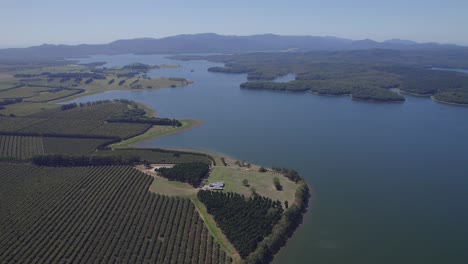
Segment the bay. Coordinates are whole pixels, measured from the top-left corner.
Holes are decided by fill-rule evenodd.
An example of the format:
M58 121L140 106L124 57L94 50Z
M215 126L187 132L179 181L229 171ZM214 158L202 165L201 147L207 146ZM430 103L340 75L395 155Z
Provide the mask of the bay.
M159 117L200 119L204 124L192 130L140 143L146 147L165 147L201 150L220 153L266 166L283 166L297 169L310 185L313 191L310 207L302 225L275 258L276 263L468 263L468 137L468 108L437 103L428 98L405 95L407 102L399 104L378 104L352 101L348 96L338 97L320 96L308 93L294 93L242 90L238 85L246 80L246 74L209 73L206 68L223 65L204 61L171 61L160 55L119 55L115 56L98 56L82 59L83 63L101 61L109 62L106 66L119 66L135 62L154 64L181 64L181 68L152 70L148 76L185 77L195 83L186 87L155 90L113 91L81 98L74 101L81 102L108 99L126 98L144 103L156 110Z

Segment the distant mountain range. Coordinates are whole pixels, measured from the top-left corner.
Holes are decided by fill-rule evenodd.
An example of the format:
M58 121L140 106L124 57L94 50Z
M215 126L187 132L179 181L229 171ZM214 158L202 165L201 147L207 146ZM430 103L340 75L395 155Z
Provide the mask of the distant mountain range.
M151 38L143 38L114 41L108 44L90 45L85 44L79 45L50 45L46 44L27 48L0 49L0 59L13 59L17 58L32 59L53 59L101 54L123 54L127 53L144 54L169 54L192 53L239 53L261 51L329 51L375 49L416 50L435 50L458 49L466 49L466 47L448 44L430 43L419 43L409 40L393 39L381 42L368 39L362 40L352 40L334 37L302 36L284 36L269 34L246 36L228 36L211 33L203 33L205 34L179 35L157 39Z

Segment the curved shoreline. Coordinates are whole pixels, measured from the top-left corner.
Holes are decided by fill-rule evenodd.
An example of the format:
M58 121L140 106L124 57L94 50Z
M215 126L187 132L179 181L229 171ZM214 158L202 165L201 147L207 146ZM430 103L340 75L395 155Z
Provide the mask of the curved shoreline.
M193 129L197 127L202 124L202 121L193 119L178 119L184 124L180 127L175 127L167 131L156 131L155 129L162 126L154 126L149 129L144 133L139 135L119 142L109 146L114 149L133 147L134 148L145 148L134 145L136 144L151 140L157 139L166 136L186 131Z
M461 106L468 107L468 104L463 104L450 102L441 100L434 98L434 95L425 95L408 92L400 89L400 92L414 96L419 97L429 97L432 101L443 104L458 106Z
M468 104L466 104L454 103L441 100L435 99L434 96L430 96L430 97L432 100L432 101L443 104L458 106L468 107Z

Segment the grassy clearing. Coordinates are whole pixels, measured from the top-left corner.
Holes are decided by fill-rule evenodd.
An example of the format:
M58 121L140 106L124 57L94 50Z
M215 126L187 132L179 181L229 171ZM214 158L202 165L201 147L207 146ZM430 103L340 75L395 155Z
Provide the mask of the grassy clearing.
M152 175L154 179L149 189L150 191L161 194L171 196L189 196L196 195L196 194L198 190L195 188L186 183L179 182L175 181L170 181L164 178L157 176L153 175L155 174Z
M287 201L291 205L294 201L297 185L280 174L270 171L262 173L258 172L258 168L254 165L248 172L246 167L230 166L226 167L220 166L214 166L208 180L209 182L224 181L225 183L225 192L234 192L242 194L248 197L252 195L251 187L254 187L259 195L271 198L273 200L279 200L282 202ZM279 191L274 188L273 181L274 177L277 177L283 187L283 190ZM243 186L243 180L247 178L249 186Z
M164 126L154 126L147 131L143 134L137 136L111 145L112 149L127 148L135 144L146 140L153 139L163 136L171 134L176 133L190 129L198 125L201 122L194 120L190 120L179 120L182 122L182 126L178 127Z
M53 104L45 103L43 103L21 102L23 103L14 104L5 106L5 109L0 110L0 114L7 115L13 114L17 116L27 116L35 113L39 113L48 110L58 108L59 108L59 106Z

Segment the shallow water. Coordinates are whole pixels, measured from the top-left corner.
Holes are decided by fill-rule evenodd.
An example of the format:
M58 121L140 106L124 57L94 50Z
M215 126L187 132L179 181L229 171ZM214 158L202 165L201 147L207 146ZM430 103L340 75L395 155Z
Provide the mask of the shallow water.
M78 102L117 98L126 98L145 103L155 109L160 117L191 118L202 120L203 124L193 130L145 142L143 146L189 148L222 153L262 165L291 167L300 171L314 191L311 206L303 224L275 259L276 263L468 263L468 212L466 204L468 200L468 108L435 103L428 98L406 96L407 102L399 104L380 104L351 101L350 97L336 97L320 96L307 93L291 93L245 90L239 89L239 83L246 81L246 75L211 73L205 69L219 64L203 61L172 61L158 55L150 56L121 55L117 56L94 56L82 62L109 61L109 66L138 62L154 64L181 64L183 68L153 70L149 76L185 77L196 82L186 87L155 90L129 91L113 91L81 98Z

